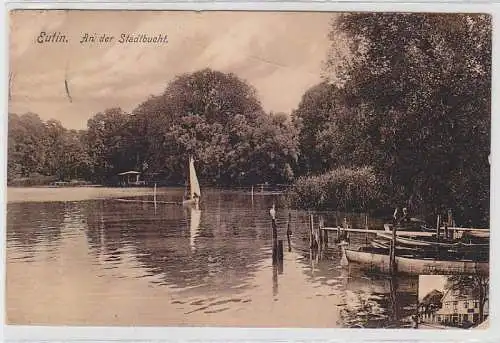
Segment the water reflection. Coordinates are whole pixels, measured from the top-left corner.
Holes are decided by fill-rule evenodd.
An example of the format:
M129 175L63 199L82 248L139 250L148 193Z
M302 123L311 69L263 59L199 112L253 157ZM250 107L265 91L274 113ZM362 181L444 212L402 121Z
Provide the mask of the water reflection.
M191 207L190 210L190 246L193 253L196 249L196 244L195 240L199 233L200 229L201 210L199 208Z
M207 190L200 208L185 208L178 206L136 202L121 202L114 199L101 199L72 202L8 203L7 222L7 310L9 323L24 323L90 325L189 325L327 327L363 325L367 327L403 325L414 296L407 280L387 281L355 270L345 271L339 266L340 250L333 244L318 251L309 248L308 213L283 209L280 197ZM284 259L279 263L273 263L271 221L268 209L274 201L277 205L278 240L287 241L287 226L292 231L290 248L285 244ZM182 196L182 190L158 189L157 201L178 201ZM325 225L331 225L345 214L325 215ZM150 200L149 196L140 195L135 200ZM357 311L359 316L349 317L348 313ZM350 308L357 301L361 307Z
M344 326L352 328L358 327L369 328L374 328L381 327L390 328L411 327L412 323L411 316L416 313L417 305L417 300L418 278L413 277L409 278L404 277L368 275L356 272L350 271L349 275L345 275L346 284L343 298L345 302L342 306L341 312Z

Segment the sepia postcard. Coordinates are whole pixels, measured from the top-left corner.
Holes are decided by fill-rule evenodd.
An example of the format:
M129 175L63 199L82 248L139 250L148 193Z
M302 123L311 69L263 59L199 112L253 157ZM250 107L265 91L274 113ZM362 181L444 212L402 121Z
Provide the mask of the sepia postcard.
M5 322L8 326L96 327L345 328L361 331L369 329L439 330L468 333L490 328L490 191L492 76L492 15L487 13L246 11L92 10L21 9L9 11L8 121L6 156Z

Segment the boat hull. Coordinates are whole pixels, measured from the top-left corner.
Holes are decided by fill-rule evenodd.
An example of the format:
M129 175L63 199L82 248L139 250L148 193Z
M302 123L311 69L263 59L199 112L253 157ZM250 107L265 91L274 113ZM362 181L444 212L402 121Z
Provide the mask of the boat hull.
M489 262L459 261L448 261L428 259L424 259L396 256L397 272L414 275L437 274L475 274L488 275L489 271ZM357 263L369 269L378 270L384 273L390 272L390 262L389 255L345 249L345 252L348 262Z
M181 203L185 206L198 206L199 202L199 200L197 199L187 199L189 200L185 200Z
M406 237L402 237L396 236L396 242L402 244L409 246L416 247L431 247L454 248L458 248L462 247L480 249L489 249L489 243L472 243L458 242L450 243L435 241L427 241L422 239L418 239ZM377 233L377 236L388 240L392 240L393 238L391 234L380 232L382 233Z

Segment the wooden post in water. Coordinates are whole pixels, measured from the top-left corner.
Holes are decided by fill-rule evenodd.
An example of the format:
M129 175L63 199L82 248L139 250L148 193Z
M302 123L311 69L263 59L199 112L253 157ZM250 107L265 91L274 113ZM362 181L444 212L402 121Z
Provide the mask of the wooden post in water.
M344 217L343 225L343 229L341 234L340 237L341 242L343 240L347 242L348 234L347 228L348 229L349 229L349 225L348 224L347 219L348 218Z
M324 218L322 218L321 225L321 232L323 236L323 244L325 248L328 247L328 232L327 230L323 230L324 226L325 226L324 222Z
M370 229L368 227L368 215L365 215L365 230L366 230ZM367 247L368 243L368 232L366 232L365 235L365 244Z
M313 214L310 214L310 231L309 229L310 235L309 233L310 241L310 248L313 248L314 245L313 240L313 233L314 223Z
M276 215L275 206L273 203L273 206L270 211L270 212L272 219L272 253L273 265L276 263L277 259L277 232Z
M272 222L272 257L273 265L275 265L276 264L278 260L277 247L277 227L275 219L273 217Z
M345 249L348 244L347 242L343 241L341 241L339 245L340 245L341 249L341 257L340 264L343 268L344 267L348 266L349 263L347 258Z
M445 223L445 227L453 227L454 225L453 217L452 214L452 210L450 209L448 209L447 214L447 220ZM452 239L455 239L455 234L458 234L458 231L453 230L451 233Z
M319 222L318 232L319 238L319 246L322 247L323 247L324 241L324 236L323 238L324 230L322 230L324 226L324 218L321 216L320 215Z
M392 239L390 245L389 257L390 261L389 267L390 269L390 273L395 273L397 272L396 255L396 240L397 236L396 231L396 226L392 226Z
M452 227L454 226L453 219L452 211L450 208L447 213L448 215L447 222L448 220L448 226Z
M291 226L291 213L290 211L288 215L287 231L288 249L290 253L291 251L291 233L292 235Z
M276 220L274 217L272 220L272 233L273 243L275 243L277 239L277 227Z
M336 212L335 222L335 226L337 229L337 234L336 241L337 243L340 242L340 228L338 224L338 221L337 214Z
M440 234L440 215L437 216L436 231L437 239L439 242Z
M279 239L277 247L278 262L283 262L283 255L284 257L283 248L283 241Z
M153 195L154 207L156 211L157 205L157 195L156 197L157 189L157 185L155 182L154 187L154 191Z
M437 216L436 234L436 242L439 242L440 240L441 231L440 226L440 215ZM439 244L436 245L436 251L437 257L439 260L440 256L440 251ZM446 226L445 227L446 229Z

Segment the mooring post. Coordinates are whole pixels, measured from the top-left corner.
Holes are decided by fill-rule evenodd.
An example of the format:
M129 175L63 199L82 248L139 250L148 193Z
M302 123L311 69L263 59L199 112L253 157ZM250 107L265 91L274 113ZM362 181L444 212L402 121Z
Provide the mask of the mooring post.
M318 233L319 235L319 245L322 246L323 246L324 242L324 235L323 237L324 229L323 231L324 224L324 220L323 216L320 216L319 221Z
M273 216L272 221L272 257L273 263L274 265L277 261L277 227L276 220Z
M278 261L283 261L283 255L284 257L283 248L283 242L284 241L280 240L279 239L277 248L278 252Z
M346 253L346 246L349 244L345 241L341 241L339 245L340 245L341 249L341 255L340 264L342 267L346 267L349 264Z
M273 264L272 279L273 287L273 296L276 296L278 293L278 266L275 264Z
M288 247L290 253L291 251L291 237L292 233L291 228L291 212L289 212L288 217L287 229L287 233Z
M325 225L324 223L324 219L325 218L321 217L320 228L320 233L322 236L322 243L326 248L328 245L328 231L326 230L324 230Z
M392 231L392 238L390 246L390 265L389 265L391 274L392 273L396 273L397 271L396 258L396 236L397 238L396 230L397 232L396 226L393 226Z
M436 233L436 242L439 242L440 240L441 232L440 221L440 217L438 214L437 218ZM439 244L436 245L436 250L437 258L440 258L440 251ZM447 231L446 228L446 223L445 226L445 232ZM445 234L446 236L446 233Z
M274 217L272 220L272 233L273 243L276 242L277 238L277 227L276 220Z
M365 230L366 230L370 229L368 227L368 215L365 215ZM365 245L368 245L368 232L365 232Z
M157 191L157 185L158 184L154 183L154 191L153 193L154 203L156 207L157 193L156 195Z
M347 241L348 237L348 231L349 225L348 227L347 217L344 217L343 225L343 229L341 234L341 238L339 239Z
M310 235L309 234L310 240L310 248L313 248L314 245L313 240L313 231L314 223L313 214L310 214L310 231L309 229Z

